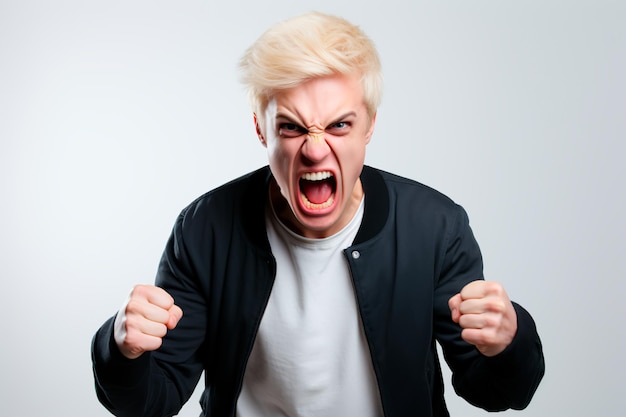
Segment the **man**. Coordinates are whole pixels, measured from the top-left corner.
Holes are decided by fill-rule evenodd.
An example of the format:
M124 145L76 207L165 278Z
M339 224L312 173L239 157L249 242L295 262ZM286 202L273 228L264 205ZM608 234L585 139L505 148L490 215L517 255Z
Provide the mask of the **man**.
M489 410L522 409L528 404L545 371L541 346L532 318L523 308L511 302L501 284L483 281L481 256L463 209L441 194L418 183L364 165L365 150L374 130L382 83L379 60L372 42L356 27L338 18L313 12L281 23L266 32L246 53L240 66L250 94L257 136L268 153L269 165L205 194L183 210L176 223L160 264L155 285L137 285L122 308L94 336L92 352L97 393L101 402L117 416L167 416L176 414L191 394L204 370L206 387L201 399L203 416L447 416L441 372L435 346L438 341L451 368L456 392L472 404Z

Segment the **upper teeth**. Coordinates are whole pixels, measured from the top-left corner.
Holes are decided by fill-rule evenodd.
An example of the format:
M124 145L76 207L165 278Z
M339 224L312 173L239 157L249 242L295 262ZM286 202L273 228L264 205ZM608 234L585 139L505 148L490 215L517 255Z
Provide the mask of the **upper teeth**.
M323 172L310 173L306 173L302 175L302 178L309 181L318 181L326 179L331 177L332 175L331 173L327 171L323 171Z

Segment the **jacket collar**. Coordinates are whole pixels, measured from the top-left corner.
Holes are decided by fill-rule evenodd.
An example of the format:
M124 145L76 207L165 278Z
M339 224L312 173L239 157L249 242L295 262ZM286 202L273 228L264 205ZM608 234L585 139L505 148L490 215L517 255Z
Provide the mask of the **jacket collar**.
M359 230L355 239L354 244L362 243L376 236L382 229L388 220L389 212L389 192L380 171L368 166L364 166L360 177L363 185L365 197L365 205L364 216Z

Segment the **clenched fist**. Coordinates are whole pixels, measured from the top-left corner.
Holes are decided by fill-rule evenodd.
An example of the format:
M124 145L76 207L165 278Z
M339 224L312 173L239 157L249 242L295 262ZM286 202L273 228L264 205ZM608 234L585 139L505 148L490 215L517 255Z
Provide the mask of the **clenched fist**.
M174 304L174 299L164 290L158 287L150 285L138 285L133 288L128 299L117 314L114 325L114 339L121 353L130 360L141 356L144 352L158 349L162 343L162 339L169 329L175 328L183 314L181 308Z
M494 356L502 352L512 341L517 331L517 316L514 308L502 285L495 282L475 281L468 284L456 295L449 300L449 306L452 316L452 320L460 325L462 329L462 338L467 342L474 345L484 356Z

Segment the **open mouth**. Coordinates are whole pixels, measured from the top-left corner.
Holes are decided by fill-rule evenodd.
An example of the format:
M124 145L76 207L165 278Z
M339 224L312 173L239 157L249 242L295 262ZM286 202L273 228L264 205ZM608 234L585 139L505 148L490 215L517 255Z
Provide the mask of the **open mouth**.
M321 172L307 173L302 175L299 181L300 193L303 204L306 208L314 210L319 210L327 208L333 204L336 187L336 179L329 171L322 171Z

